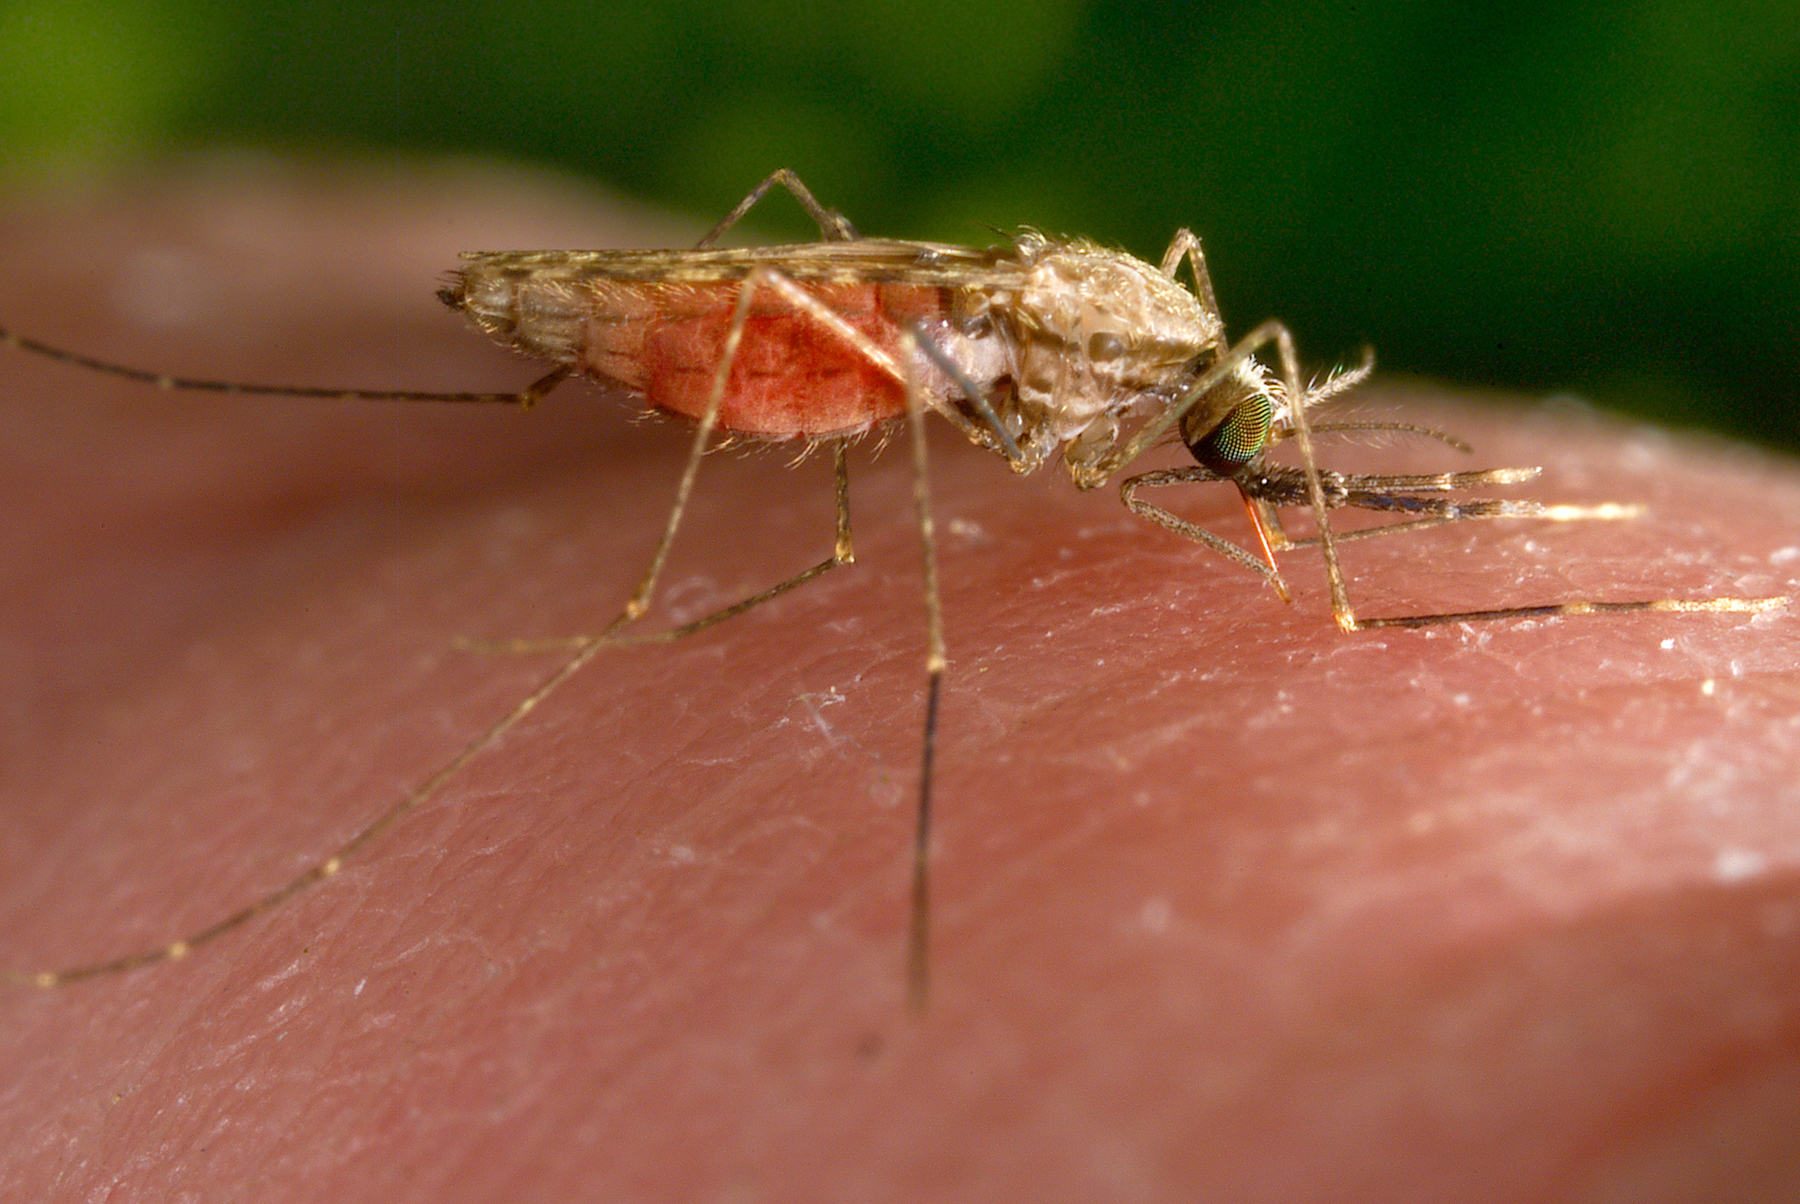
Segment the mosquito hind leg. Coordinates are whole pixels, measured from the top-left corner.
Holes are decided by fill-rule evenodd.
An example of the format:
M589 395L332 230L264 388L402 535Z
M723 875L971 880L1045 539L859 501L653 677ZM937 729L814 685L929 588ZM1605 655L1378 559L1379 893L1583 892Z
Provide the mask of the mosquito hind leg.
M754 188L696 244L696 250L710 247L739 221L776 185L784 187L818 225L823 242L851 241L861 237L850 222L841 214L822 205L798 177L790 169L782 168L773 172Z

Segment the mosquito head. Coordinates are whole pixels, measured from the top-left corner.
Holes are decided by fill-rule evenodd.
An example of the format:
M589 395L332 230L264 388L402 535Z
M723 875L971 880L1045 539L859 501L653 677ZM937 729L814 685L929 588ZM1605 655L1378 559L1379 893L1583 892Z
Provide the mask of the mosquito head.
M454 311L462 311L465 307L465 298L461 283L460 274L453 285L447 285L437 290L435 294L440 301Z
M1182 424L1182 440L1199 464L1225 478L1235 478L1258 458L1268 443L1277 405L1274 385L1252 359L1216 387L1214 394L1188 412L1190 416L1224 413L1224 418L1209 426L1185 419Z

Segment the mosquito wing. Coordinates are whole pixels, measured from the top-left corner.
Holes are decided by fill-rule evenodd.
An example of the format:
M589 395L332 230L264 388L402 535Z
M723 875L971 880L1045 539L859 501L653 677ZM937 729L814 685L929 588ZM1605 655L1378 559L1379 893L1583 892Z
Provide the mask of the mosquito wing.
M531 277L577 284L585 280L680 284L722 283L741 279L758 267L773 268L801 282L835 284L894 284L979 289L1017 282L1026 269L1016 246L979 248L904 240L860 239L748 248L693 250L597 250L464 253L462 276L520 280Z

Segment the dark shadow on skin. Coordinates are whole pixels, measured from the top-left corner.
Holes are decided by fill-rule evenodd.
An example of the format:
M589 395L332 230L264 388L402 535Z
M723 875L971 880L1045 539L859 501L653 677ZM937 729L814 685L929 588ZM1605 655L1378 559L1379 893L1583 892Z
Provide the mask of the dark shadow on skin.
M267 1200L698 1199L733 1188L767 1198L1676 1200L1792 1198L1800 1178L1785 1117L1800 1107L1800 688L1794 615L1660 615L1340 635L1313 559L1287 558L1296 603L1048 473L1026 481L940 431L933 447L951 659L940 754L935 999L922 1020L905 1012L902 942L924 650L905 455L852 459L859 564L690 642L606 654L339 877L181 962L54 992L0 996L0 1180L22 1198L243 1193ZM639 572L678 472L683 433L572 386L532 413L169 397L6 356L0 623L0 950L15 969L102 959L197 928L292 875L412 788L552 669L556 659L458 653L455 637L557 635L602 625ZM458 388L522 386L534 368L490 352L429 300L451 248L624 242L632 228L595 207L477 175L412 182L214 175L32 205L0 232L1 323L149 367L268 380ZM1523 497L1650 504L1632 523L1472 525L1346 548L1354 595L1366 615L1594 598L1796 594L1800 485L1791 466L1581 417L1470 409L1425 388L1374 388L1363 410L1444 424L1480 448L1470 464L1439 448L1331 449L1335 464L1547 465ZM786 471L780 454L710 459L661 617L689 618L830 551L829 459ZM122 265L192 276L200 325L156 333L118 317ZM1241 539L1236 503L1219 488L1159 496Z

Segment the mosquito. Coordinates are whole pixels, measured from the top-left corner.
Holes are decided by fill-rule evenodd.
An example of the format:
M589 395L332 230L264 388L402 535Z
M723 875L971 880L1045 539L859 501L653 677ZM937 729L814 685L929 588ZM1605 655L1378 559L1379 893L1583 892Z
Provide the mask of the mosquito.
M1310 423L1307 412L1368 378L1372 362L1303 384L1291 333L1275 320L1229 342L1198 238L1180 229L1157 265L1083 240L1056 239L1030 229L992 248L863 237L785 168L766 177L691 250L469 252L436 295L494 341L554 366L520 392L419 392L254 384L176 377L108 362L0 329L0 343L70 365L171 390L317 398L531 405L575 375L692 422L693 437L659 541L636 587L614 618L595 632L552 641L507 641L479 646L502 651L561 649L566 656L529 694L416 787L305 872L201 930L157 948L70 969L7 973L12 981L49 988L181 958L326 879L425 802L606 648L688 638L854 562L845 449L864 435L903 423L909 435L914 513L923 568L926 658L905 962L910 1006L924 1008L929 986L931 816L940 703L947 671L923 421L932 412L1024 475L1056 459L1083 491L1109 483L1152 448L1178 440L1195 463L1124 477L1119 494L1128 510L1261 576L1283 600L1291 598L1274 553L1315 546L1323 558L1335 620L1343 631L1528 617L1636 611L1753 612L1785 604L1784 598L1567 602L1450 614L1365 618L1355 614L1336 550L1338 542L1476 519L1580 520L1630 517L1629 505L1568 506L1450 495L1528 480L1539 470L1513 468L1417 475L1337 473L1319 468L1311 436L1330 429L1415 432L1469 450L1451 435L1402 423ZM835 544L829 558L701 618L651 634L629 630L648 611L708 450L721 441L795 442L829 447L835 469ZM1144 489L1215 480L1235 485L1255 536L1251 551L1138 496ZM723 250L716 242L775 188L787 191L819 227L818 242ZM1362 530L1333 533L1329 512L1346 506L1403 516ZM1310 509L1316 534L1294 539L1284 531L1276 507ZM1291 439L1300 467L1271 464L1264 452ZM1274 347L1273 370L1256 357Z

